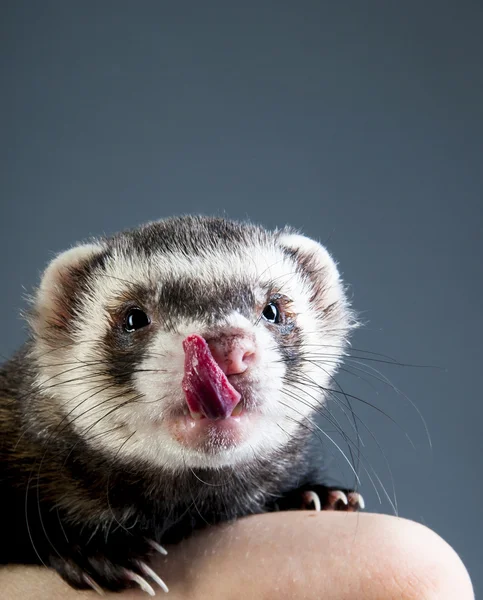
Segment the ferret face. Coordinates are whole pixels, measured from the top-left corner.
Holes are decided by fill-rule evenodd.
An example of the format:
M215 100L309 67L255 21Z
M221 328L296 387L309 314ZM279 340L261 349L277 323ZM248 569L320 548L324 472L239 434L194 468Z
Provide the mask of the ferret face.
M284 446L298 430L311 425L308 421L324 399L322 388L331 387L330 381L341 358L352 321L335 264L321 245L291 231L270 233L261 228L218 219L186 217L157 222L90 245L79 246L57 257L45 271L31 321L34 333L34 357L38 366L37 387L52 408L52 427L67 423L96 450L120 457L128 457L174 471L189 468L214 468L252 462Z

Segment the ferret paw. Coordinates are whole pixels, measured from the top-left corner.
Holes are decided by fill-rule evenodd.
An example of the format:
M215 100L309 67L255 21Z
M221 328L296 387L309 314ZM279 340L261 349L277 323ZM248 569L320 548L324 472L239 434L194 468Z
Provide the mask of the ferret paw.
M365 503L363 497L358 493L339 490L329 490L327 493L324 504L320 510L333 511L356 512L365 508ZM314 492L305 492L306 493L318 495ZM311 508L310 505L305 508Z
M314 485L292 491L276 503L276 510L304 510L327 511L333 511L356 512L365 508L364 498L358 493L353 491L330 488L324 486Z
M137 587L150 596L155 596L158 588L165 592L169 591L167 585L149 565L150 555L153 551L163 554L167 554L166 550L154 541L148 540L147 544L150 550L142 559L132 556L123 560L115 560L100 553L92 556L87 556L80 550L75 557L61 558L57 556L51 557L50 564L66 582L76 589L92 589L103 597L107 591L114 591L118 592L123 590Z

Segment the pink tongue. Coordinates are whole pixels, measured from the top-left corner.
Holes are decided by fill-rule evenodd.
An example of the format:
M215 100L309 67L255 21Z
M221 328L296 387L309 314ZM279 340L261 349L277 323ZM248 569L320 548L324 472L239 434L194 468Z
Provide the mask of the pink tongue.
M185 372L182 383L182 387L189 407L192 412L199 413L212 420L229 417L240 400L241 396L233 387L213 357L205 339L196 334L187 337L183 342L183 346L185 353Z

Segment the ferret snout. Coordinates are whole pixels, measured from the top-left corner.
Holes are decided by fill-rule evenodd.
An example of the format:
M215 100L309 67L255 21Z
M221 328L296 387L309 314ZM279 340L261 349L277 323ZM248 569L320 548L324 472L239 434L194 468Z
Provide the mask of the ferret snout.
M256 346L252 337L244 334L230 335L222 335L215 338L210 338L206 339L209 347L214 359L226 376L242 374L247 371L256 358Z

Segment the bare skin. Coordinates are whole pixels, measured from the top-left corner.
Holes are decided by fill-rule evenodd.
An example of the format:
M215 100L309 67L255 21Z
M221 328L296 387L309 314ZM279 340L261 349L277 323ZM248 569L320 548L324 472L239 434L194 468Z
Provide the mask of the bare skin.
M334 600L386 600L390 599L407 600L474 600L474 595L467 571L454 551L432 531L411 521L383 515L330 512L295 511L254 516L198 533L188 540L169 549L169 555L154 562L153 567L170 587L169 600L241 599L282 600L296 598ZM9 566L0 570L0 589L3 600L63 600L100 598L95 592L79 592L70 588L52 571L37 567ZM108 598L130 600L150 597L138 589L120 594L108 594ZM164 592L157 587L155 596L163 598Z

